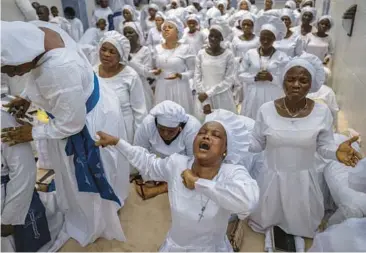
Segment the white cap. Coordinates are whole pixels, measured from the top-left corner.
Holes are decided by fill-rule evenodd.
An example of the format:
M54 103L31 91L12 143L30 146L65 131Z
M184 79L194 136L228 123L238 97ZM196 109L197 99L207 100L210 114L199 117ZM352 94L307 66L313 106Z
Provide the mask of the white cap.
M174 102L169 100L166 100L156 105L155 107L151 109L150 114L156 118L159 125L172 128L178 127L181 123L185 123L187 122L189 117L188 116L185 111L183 107Z

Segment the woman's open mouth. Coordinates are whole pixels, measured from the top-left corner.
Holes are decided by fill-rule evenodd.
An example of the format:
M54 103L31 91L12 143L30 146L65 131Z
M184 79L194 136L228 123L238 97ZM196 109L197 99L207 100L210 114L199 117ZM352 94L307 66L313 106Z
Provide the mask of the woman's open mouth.
M209 151L210 149L210 145L208 143L204 142L203 142L199 144L199 147L200 151Z

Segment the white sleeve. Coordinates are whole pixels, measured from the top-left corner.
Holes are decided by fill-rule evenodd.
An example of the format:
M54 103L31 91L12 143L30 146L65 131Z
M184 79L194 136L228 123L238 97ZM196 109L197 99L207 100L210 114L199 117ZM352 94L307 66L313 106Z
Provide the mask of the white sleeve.
M86 107L84 97L84 92L82 86L82 78L78 68L74 68L74 64L66 66L58 66L54 69L48 68L44 70L45 74L37 79L37 85L42 96L47 99L52 108L50 112L55 118L54 119L50 119L48 124L44 124L32 127L32 136L34 140L49 139L61 139L66 138L80 132L86 124Z
M20 225L25 223L24 222L29 209L36 181L36 166L30 143L23 143L10 147L3 143L4 149L2 154L10 171L9 172L10 181L6 184L6 196L4 201L4 209L2 210L1 219L2 224Z
M188 80L192 78L194 73L195 65L195 55L192 48L189 46L187 51L185 55L184 56L184 62L186 67L186 71L182 73L181 72L182 78L182 80Z
M214 96L230 89L231 89L234 83L235 75L235 63L234 54L230 53L227 58L225 69L225 72L224 79L216 85L206 91L206 94L210 97Z
M147 118L145 118L145 120L139 126L136 130L134 138L133 146L139 146L151 151L151 145L149 141L150 132L149 134L150 129L147 128L150 126L149 122L146 121Z
M136 130L146 116L147 114L146 102L145 102L143 86L140 77L139 77L136 72L136 76L131 80L130 93L130 102L133 113L134 121L134 129Z
M29 0L15 0L15 2L18 7L22 13L25 18L26 21L29 21L38 20L38 17L36 11L32 6Z
M199 52L196 58L195 63L194 81L194 88L198 93L204 92L204 90L202 82L202 62L201 60L202 54L203 53ZM203 50L205 50L204 48Z
M295 56L299 56L303 53L305 48L304 47L304 42L300 37L296 40L295 51Z
M150 75L149 71L152 70L152 62L151 53L149 49L148 49L144 52L146 52L142 60L142 62L129 61L128 64L130 66L140 75L146 78L150 76Z
M274 60L277 61L277 68L271 70L271 72L273 79L271 83L272 84L277 86L283 89L281 81L282 72L284 68L289 61L289 58L285 53L281 52L280 53L277 59Z
M266 146L266 136L264 135L265 123L261 107L258 112L255 124L252 132L250 137L250 141L249 152L256 153L258 153L264 150Z
M164 181L168 182L171 177L169 169L168 164L171 158L169 157L163 159L159 158L154 154L149 153L148 150L141 147L131 145L127 142L121 139L120 139L116 147L119 152L124 156L125 156L129 163L137 169L145 181L153 180L156 181Z
M239 72L239 80L243 83L247 83L245 84L249 85L254 83L254 79L257 74L258 73L250 72L250 68L253 63L251 61L249 52L246 52L244 56L242 61L240 65Z
M259 189L256 181L251 178L247 170L243 167L237 169L228 177L224 180L219 182L212 181L212 180L202 179L196 180L195 187L196 191L205 195L221 207L234 213L246 214L250 214L255 207L259 199Z
M330 109L329 110L327 106L326 111L326 115L324 121L325 126L319 133L317 139L317 150L320 155L326 159L329 159L333 160L338 161L337 156L336 158L337 145L336 145L334 140L333 123L333 118Z

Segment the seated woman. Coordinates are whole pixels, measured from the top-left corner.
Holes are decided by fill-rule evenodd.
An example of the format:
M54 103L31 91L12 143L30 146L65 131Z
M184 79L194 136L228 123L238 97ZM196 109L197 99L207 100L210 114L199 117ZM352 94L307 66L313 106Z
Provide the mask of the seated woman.
M234 165L240 160L241 152L245 147L242 143L243 138L247 138L247 134L242 131L242 122L237 120L237 115L227 111L225 115L212 115L201 128L195 138L193 145L194 157L177 154L162 159L150 154L146 149L136 146L132 146L126 142L102 132L98 132L100 139L95 145L106 146L112 145L138 169L145 180L168 181L168 191L172 216L172 224L165 240L159 251L178 251L185 252L189 251L196 252L200 251L225 252L233 251L226 235L229 217L233 213L250 213L257 203L259 192L256 181L252 179L246 169L241 165Z
M175 153L188 156L193 156L193 141L201 125L197 119L186 113L183 107L171 101L166 100L155 106L145 118L139 128L137 129L134 140L134 145L142 147L161 158L164 158ZM162 183L153 189L150 184L143 184L139 181L136 188L139 194L145 199L150 198L167 191L167 185ZM153 184L154 187L157 184Z
M70 237L62 230L64 222L64 216L57 206L55 192L49 193L36 192L34 188L36 180L36 166L31 146L28 142L16 145L1 142L1 147L1 248L3 252L23 252L25 251L56 252ZM2 108L0 112L1 116L2 129L20 126L16 122L15 118ZM11 101L2 98L2 102L7 101Z
M274 43L274 47L278 50L279 50L287 54L288 57L292 58L296 56L300 56L304 51L304 42L299 34L294 33L291 29L292 26L295 22L293 11L289 9L283 9L280 16L287 28L287 32L285 37L281 40Z
M143 85L146 108L149 111L153 106L153 92L147 79L150 75L149 76L149 72L152 68L152 61L151 52L148 47L144 46L145 42L142 30L138 23L134 22L126 22L121 33L129 40L131 49L130 51L128 65L131 67L138 73Z
M221 17L213 20L208 38L210 47L200 50L196 58L196 64L194 78L194 89L196 91L204 113L213 109L224 109L236 113L236 108L233 97L232 88L234 84L235 76L235 62L233 52L229 49L221 48L221 43L228 34L230 29L225 19Z
M282 40L286 34L286 28L281 19L273 16L263 15L256 20L254 31L256 35L260 37L260 47L255 49L250 49L245 55L241 63L238 75L239 75L239 79L244 87L244 92L245 96L242 104L241 113L243 115L255 119L259 108L265 103L281 97L283 94L282 84L280 82L280 71L288 61L288 56L284 53L276 49L273 45L275 41Z
M133 143L134 133L147 114L146 105L144 95L144 89L139 76L134 69L127 65L130 52L130 43L128 39L121 34L115 31L108 31L100 42L100 52L99 50L100 65L95 66L94 70L102 80L104 80L103 84L106 85L114 90L116 96L119 98L122 116L127 134L127 142Z
M296 57L287 64L283 70L282 81L285 96L273 101L264 104L259 110L252 136L249 152L264 152L264 162L257 179L261 192L259 204L256 209L250 217L250 225L253 230L266 233L265 250L272 251L271 234L274 225L288 234L293 235L296 246L296 251L304 252L304 241L302 237L313 238L324 215L323 195L319 185L315 154L319 154L326 159L336 160L350 166L355 166L362 156L351 147L351 143L357 140L357 137L344 142L337 147L334 142L333 135L333 120L330 111L327 106L306 98L307 93L317 91L325 81L325 75L322 62L316 56L309 54L304 54L300 57Z

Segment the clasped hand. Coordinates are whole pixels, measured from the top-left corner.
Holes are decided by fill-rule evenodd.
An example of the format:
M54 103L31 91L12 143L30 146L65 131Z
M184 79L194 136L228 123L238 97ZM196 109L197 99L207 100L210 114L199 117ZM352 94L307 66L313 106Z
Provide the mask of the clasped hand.
M260 73L259 71L255 77L255 81L273 81L273 77L271 73L265 70L261 70Z

